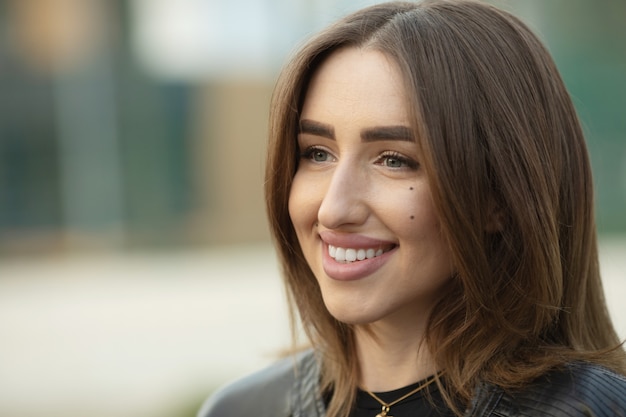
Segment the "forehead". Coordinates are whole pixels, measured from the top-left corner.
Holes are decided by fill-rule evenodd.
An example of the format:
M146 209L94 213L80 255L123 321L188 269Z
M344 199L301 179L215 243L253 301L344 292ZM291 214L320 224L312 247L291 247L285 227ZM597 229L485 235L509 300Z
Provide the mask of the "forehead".
M407 91L404 87L403 78L397 64L382 52L369 48L345 47L331 53L319 66L313 73L304 97L302 117L307 118L313 115L320 117L351 113L360 117L371 117L385 119L397 123L408 123L407 104L408 100Z

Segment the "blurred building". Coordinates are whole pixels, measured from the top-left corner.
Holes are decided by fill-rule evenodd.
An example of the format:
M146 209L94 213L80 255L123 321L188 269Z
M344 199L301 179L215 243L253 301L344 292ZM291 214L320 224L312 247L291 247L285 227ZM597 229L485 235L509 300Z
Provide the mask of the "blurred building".
M276 74L288 53L310 33L342 14L373 1L203 0L1 0L0 7L0 255L96 248L172 247L268 240L262 194L263 157L269 99ZM558 62L586 127L596 176L599 224L603 232L626 232L626 52L625 1L562 0L549 2L533 1L509 5L543 35Z

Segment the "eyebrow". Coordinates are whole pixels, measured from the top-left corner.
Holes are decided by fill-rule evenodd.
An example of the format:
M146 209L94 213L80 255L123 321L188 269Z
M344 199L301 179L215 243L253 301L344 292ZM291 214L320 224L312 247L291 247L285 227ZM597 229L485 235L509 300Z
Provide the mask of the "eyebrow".
M415 136L412 130L408 127L399 125L400 126L383 126L364 129L361 132L361 137L364 142L383 141L396 141L394 140L415 142Z
M307 119L301 119L299 125L299 133L304 134L309 134L324 137L335 140L335 132L333 127L329 125L311 120Z
M415 142L415 136L412 129L405 126L399 125L397 126L378 126L361 130L360 135L363 142L388 141L402 141ZM304 134L309 134L335 140L335 131L333 126L308 119L302 119L299 123L299 133Z

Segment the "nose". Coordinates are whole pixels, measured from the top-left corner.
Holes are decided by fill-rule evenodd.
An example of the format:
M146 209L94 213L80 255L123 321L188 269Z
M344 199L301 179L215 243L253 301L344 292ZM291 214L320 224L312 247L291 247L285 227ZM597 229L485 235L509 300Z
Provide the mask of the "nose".
M366 173L361 170L356 166L348 161L342 161L345 163L340 162L333 171L329 180L326 184L321 186L325 188L322 201L318 211L318 220L319 224L328 229L336 229L347 226L353 226L362 224L366 221L369 214L367 202L367 194L368 190Z

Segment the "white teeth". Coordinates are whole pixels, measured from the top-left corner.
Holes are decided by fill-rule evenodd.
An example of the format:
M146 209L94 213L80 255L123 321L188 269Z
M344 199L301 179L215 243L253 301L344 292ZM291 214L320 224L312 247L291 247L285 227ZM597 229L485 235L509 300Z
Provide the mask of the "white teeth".
M384 253L383 249L375 249L371 248L367 249L357 249L337 247L328 244L328 252L330 257L334 258L337 262L348 263L356 261L360 261L366 259L371 259L380 256Z

